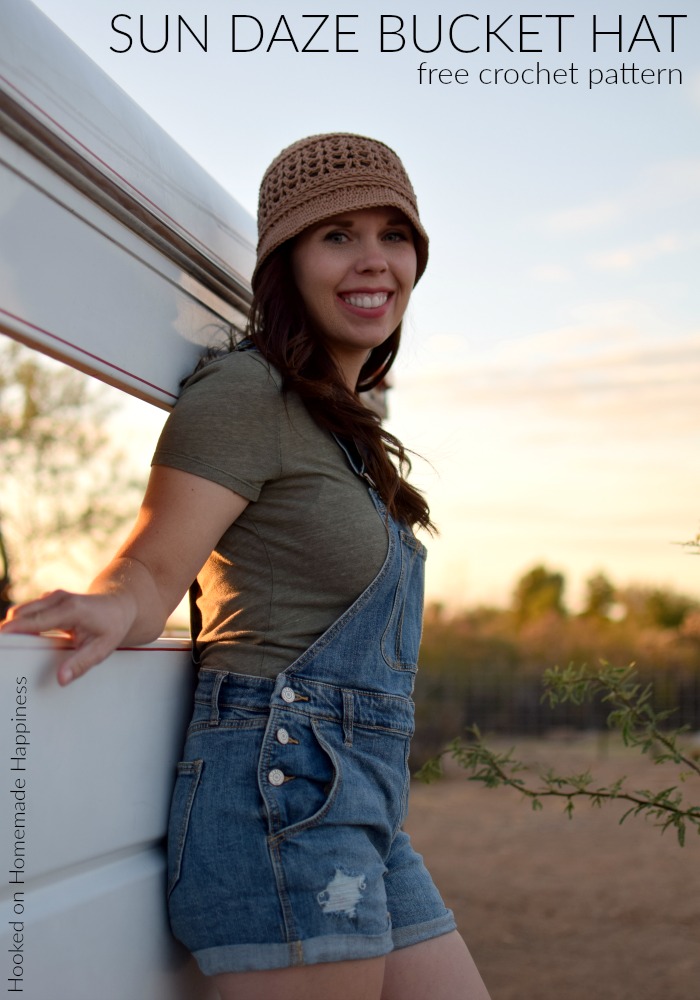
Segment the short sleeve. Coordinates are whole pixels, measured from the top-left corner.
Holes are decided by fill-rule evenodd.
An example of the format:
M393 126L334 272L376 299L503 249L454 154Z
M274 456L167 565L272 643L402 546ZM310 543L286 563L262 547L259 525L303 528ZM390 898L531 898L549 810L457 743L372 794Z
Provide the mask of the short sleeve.
M284 404L281 394L280 377L256 351L231 353L203 367L188 380L162 431L152 462L197 475L231 489L251 501L256 501L265 482L278 478L281 473L280 437L280 414Z

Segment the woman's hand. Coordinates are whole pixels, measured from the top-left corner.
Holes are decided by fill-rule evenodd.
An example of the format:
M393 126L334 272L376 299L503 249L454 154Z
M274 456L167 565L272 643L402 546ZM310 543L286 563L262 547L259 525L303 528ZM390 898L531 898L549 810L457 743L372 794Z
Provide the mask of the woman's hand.
M57 629L71 638L76 648L59 667L58 680L63 685L80 676L107 657L118 645L150 643L159 636L167 620L223 534L249 503L244 497L223 486L197 476L167 467L156 466L152 468L148 486L136 524L129 537L112 561L92 583L87 594L76 594L58 590L11 609L0 631L37 634Z
M101 594L76 594L61 590L45 594L40 598L11 608L5 621L0 624L0 631L11 633L25 633L36 634L49 631L60 631L73 641L74 651L62 662L57 675L60 684L65 685L105 659L124 639L133 624L136 614L135 604L125 592Z

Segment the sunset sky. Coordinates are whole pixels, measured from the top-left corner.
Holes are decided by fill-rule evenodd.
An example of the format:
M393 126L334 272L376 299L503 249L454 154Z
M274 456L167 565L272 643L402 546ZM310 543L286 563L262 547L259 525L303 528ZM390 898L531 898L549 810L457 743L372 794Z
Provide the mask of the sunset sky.
M429 543L428 596L455 604L506 601L516 578L538 561L566 574L574 608L586 577L604 569L616 583L664 584L700 596L700 560L675 545L700 529L700 214L700 14L695 3L658 0L652 7L632 0L602 3L440 2L432 13L425 4L397 2L381 8L366 0L348 6L281 4L143 0L133 8L106 0L36 0L38 5L236 198L254 214L259 180L268 162L285 144L310 133L343 130L376 136L399 151L412 178L431 243L430 267L415 292L390 401L390 428L416 453L416 481L427 489L441 535ZM356 13L340 43L360 52L296 53L290 42L267 45L282 13L301 47L318 21L301 18L303 8L331 14L317 46L335 47L334 14ZM176 10L194 27L210 20L207 53L190 38L155 55L138 49L138 16L143 13L146 43L163 44L163 14ZM258 16L265 39L255 52L231 52L230 16L233 11ZM403 51L380 51L380 9L392 13L387 29L405 20ZM431 68L468 70L468 83L419 83L418 64ZM109 27L115 12L130 13L134 43L127 53L110 52L126 42ZM539 63L565 82L525 84L520 75ZM418 53L410 37L414 13L419 45L433 47L442 14L442 43L435 53ZM622 53L616 36L599 35L593 52L592 15L600 30L616 30L622 17ZM521 45L543 52L519 52L518 14L529 14ZM656 83L626 83L633 65ZM487 36L487 12L493 27L513 15L496 36ZM519 82L492 82L497 68ZM619 81L588 86L590 69L595 76ZM567 22L543 15L574 12Z

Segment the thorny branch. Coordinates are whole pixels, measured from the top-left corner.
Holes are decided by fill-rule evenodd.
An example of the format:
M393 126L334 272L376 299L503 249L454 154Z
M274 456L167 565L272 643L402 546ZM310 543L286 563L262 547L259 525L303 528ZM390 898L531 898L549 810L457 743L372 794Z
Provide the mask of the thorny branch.
M677 783L657 792L627 789L625 776L606 786L594 787L594 779L590 771L572 775L558 775L551 767L537 770L538 783L534 787L519 775L531 769L515 757L513 748L505 752L494 751L486 745L477 726L468 728L469 740L458 738L452 741L442 753L428 761L418 773L419 779L429 782L442 775L442 758L450 757L470 774L470 780L479 781L489 787L513 787L531 801L534 809L541 809L543 798L563 799L567 816L572 817L576 798L598 807L611 800L630 804L619 823L631 816L644 815L653 819L663 832L670 827L675 828L679 843L684 844L687 825L694 826L700 835L700 807L686 805ZM652 703L652 686L639 684L634 664L618 668L604 662L598 669L570 664L565 670L555 668L544 672L544 698L552 707L569 701L578 704L598 696L612 708L607 718L608 727L619 730L625 745L639 748L642 753L652 752L656 764L677 764L686 769L679 774L678 781L682 782L693 776L700 776L700 763L682 748L681 740L688 727L668 730L665 726L671 711L655 712Z

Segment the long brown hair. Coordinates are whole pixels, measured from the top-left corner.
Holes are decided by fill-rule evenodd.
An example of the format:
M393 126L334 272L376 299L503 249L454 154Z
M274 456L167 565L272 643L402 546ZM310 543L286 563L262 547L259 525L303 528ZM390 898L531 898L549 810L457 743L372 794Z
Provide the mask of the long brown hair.
M356 393L349 390L321 335L312 324L292 276L291 259L291 240L270 255L256 276L254 295L246 333L261 353L282 375L284 391L293 390L300 396L311 416L320 427L354 442L376 487L390 514L398 520L434 531L427 503L421 492L407 482L406 478L411 468L410 460L401 442L382 427L379 417L362 402L357 393L368 390L379 384L391 368L400 346L401 325L383 343L372 350L360 373Z

